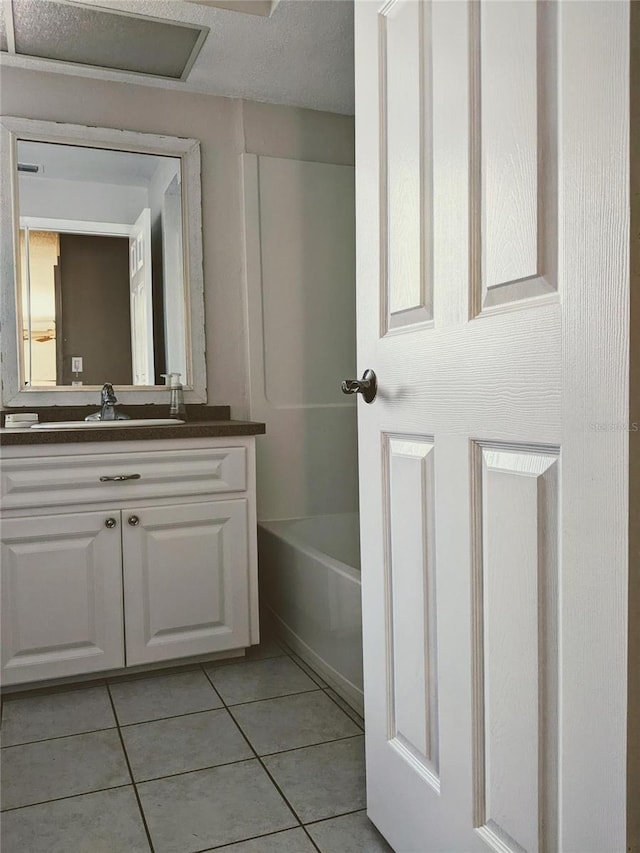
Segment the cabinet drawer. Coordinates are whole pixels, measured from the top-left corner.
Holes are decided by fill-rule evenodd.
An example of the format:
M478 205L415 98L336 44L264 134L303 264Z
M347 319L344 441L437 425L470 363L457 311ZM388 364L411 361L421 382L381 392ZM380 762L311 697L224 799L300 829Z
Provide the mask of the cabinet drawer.
M246 449L242 447L221 447L215 448L132 452L128 453L79 455L59 457L42 457L31 459L5 459L2 464L1 477L2 507L6 510L33 507L55 506L148 498L172 497L242 491L246 490L247 476ZM125 477L128 479L104 479Z

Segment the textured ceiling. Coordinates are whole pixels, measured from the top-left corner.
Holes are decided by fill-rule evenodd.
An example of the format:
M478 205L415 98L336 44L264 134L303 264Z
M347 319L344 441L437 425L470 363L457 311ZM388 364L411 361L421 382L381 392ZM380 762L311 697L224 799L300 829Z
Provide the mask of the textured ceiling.
M3 63L18 66L105 79L110 79L227 96L350 114L354 113L353 68L353 0L280 0L269 17L179 0L83 0L84 3L170 20L188 22L208 27L210 32L188 77L185 82L160 80L112 71L84 68L68 64L2 54Z

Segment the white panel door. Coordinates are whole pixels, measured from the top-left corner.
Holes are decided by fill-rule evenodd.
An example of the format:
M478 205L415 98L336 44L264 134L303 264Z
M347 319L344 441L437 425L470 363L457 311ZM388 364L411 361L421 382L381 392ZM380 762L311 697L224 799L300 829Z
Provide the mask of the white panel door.
M237 500L122 510L126 645L127 665L163 660L250 646L248 610L247 500Z
M131 341L133 380L134 385L155 385L154 370L153 309L151 243L151 216L149 208L144 208L132 228L129 240Z
M367 752L368 814L398 853L535 853L611 853L625 849L627 492L628 200L628 3L438 2L360 0L356 4L357 256L359 376L369 367L378 374L379 394L371 406L359 400L359 451Z
M122 575L119 512L102 511L4 520L2 524L2 650L3 684L14 684L104 670L124 666L124 648L122 626Z

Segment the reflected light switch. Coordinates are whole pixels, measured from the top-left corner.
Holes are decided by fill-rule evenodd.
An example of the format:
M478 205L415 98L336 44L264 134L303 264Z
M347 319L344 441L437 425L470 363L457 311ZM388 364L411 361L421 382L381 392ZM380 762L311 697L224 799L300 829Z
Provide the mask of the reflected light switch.
M72 357L71 362L71 368L72 372L79 373L83 371L83 357Z

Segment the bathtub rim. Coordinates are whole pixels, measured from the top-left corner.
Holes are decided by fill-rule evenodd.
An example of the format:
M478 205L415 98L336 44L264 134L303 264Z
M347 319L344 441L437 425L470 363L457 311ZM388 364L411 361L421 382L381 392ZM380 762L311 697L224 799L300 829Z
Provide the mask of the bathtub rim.
M264 521L259 521L258 526L275 537L299 550L308 557L318 561L340 574L347 580L361 586L361 569L344 562L309 544L302 539L294 536L282 535L278 530L274 530L272 525L284 525L301 521L312 520L319 517L323 518L345 514L326 514L322 516L310 516L292 519L287 519ZM347 513L351 515L358 515L358 513Z

